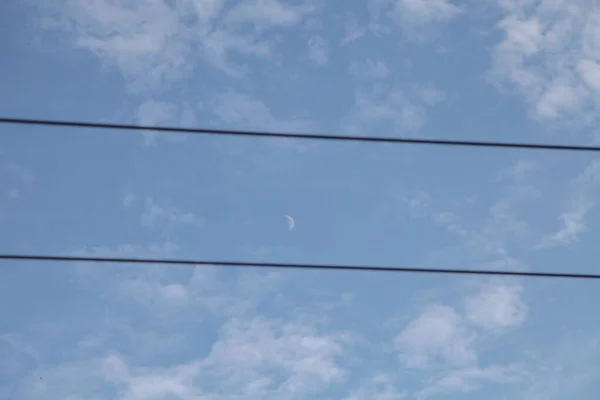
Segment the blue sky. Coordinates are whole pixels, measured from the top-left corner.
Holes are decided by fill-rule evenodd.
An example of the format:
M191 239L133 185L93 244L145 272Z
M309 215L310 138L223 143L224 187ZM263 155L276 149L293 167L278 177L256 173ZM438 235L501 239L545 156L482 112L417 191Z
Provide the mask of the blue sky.
M23 0L0 4L0 43L2 47L0 109L2 116L280 131L580 144L597 143L600 105L600 8L588 0L373 0L341 2L309 0L50 0L42 2ZM595 399L600 391L598 292L595 282L305 271L7 262L0 271L0 398L23 400L44 399L202 400L241 399L564 399ZM598 272L596 239L600 221L595 205L600 183L600 161L591 154L580 154L155 134L2 125L0 140L0 253L29 253L421 266L549 271ZM287 230L285 214L295 217L295 229Z

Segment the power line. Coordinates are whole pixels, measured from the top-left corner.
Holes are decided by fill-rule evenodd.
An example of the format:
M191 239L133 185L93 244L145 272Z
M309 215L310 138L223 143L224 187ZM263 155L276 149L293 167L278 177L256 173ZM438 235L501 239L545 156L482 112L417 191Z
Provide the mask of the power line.
M0 260L25 261L39 261L111 263L156 264L178 266L208 266L260 268L295 269L318 270L357 271L437 274L514 276L519 277L554 278L581 279L600 279L600 274L560 273L495 270L455 269L422 268L412 267L357 266L343 265L319 264L286 263L233 261L206 261L187 259L164 259L142 258L104 257L80 256L21 255L0 254Z
M207 134L235 136L301 139L345 141L360 142L393 143L452 146L473 147L502 148L545 150L577 151L600 152L600 146L560 145L528 143L504 142L470 141L434 139L402 138L341 135L294 133L283 133L260 131L232 130L200 128L192 128L122 124L100 123L69 121L11 118L0 118L0 123L8 124L89 128L96 128L135 131L149 131L169 133L200 134Z

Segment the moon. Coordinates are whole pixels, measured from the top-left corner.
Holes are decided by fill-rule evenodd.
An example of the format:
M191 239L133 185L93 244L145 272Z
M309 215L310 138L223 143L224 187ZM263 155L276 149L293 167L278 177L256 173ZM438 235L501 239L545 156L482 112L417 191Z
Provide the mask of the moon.
M288 230L292 230L293 229L295 225L295 221L294 220L291 216L285 214L286 222L287 220Z

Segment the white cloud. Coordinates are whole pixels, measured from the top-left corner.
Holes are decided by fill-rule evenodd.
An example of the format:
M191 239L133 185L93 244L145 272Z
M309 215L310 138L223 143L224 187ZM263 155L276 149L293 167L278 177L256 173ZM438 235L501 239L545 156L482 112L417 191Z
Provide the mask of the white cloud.
M346 397L342 400L399 400L407 397L407 392L399 389L393 377L385 374L378 374L362 383L361 387L354 390Z
M252 399L301 398L322 390L329 385L341 381L345 375L345 370L338 364L349 342L342 333L322 333L315 326L305 322L285 322L263 318L230 319L224 324L209 354L205 356L196 351L190 351L188 360L171 366L138 365L135 361L117 352L108 350L98 357L84 361L69 362L39 369L32 375L23 380L18 392L19 398L68 398L72 396L88 398L94 393L114 393L119 398L126 400L140 400L154 398L176 397L180 399L217 399L244 398Z
M129 209L133 206L136 201L136 197L134 194L128 193L123 198L123 204L124 208Z
M194 383L200 371L200 366L193 362L173 367L163 367L143 368L129 365L128 361L118 354L110 354L87 361L67 363L51 368L46 368L40 371L44 379L40 379L37 375L24 380L18 394L24 398L46 399L57 398L80 398L101 399L93 393L116 393L119 399L130 400L139 400L172 396L184 399L198 398L202 392Z
M401 362L408 368L417 368L427 372L431 377L422 388L414 393L417 398L424 398L444 392L469 392L479 389L485 382L512 383L521 382L527 371L522 365L514 363L505 365L492 364L481 366L478 353L482 344L505 332L507 328L516 327L522 324L526 318L527 308L521 298L521 286L497 281L492 281L481 286L476 293L468 295L464 298L465 306L464 314L447 305L435 304L426 307L422 313L410 321L394 340Z
M466 315L469 321L473 324L488 330L497 331L517 326L523 323L527 314L527 307L521 298L522 289L519 285L514 285L498 283L490 283L485 285L481 288L480 292L466 299Z
M85 248L75 249L69 252L69 254L80 256L116 257L146 257L150 258L158 256L166 256L171 255L180 250L179 246L170 242L162 242L164 243L147 244L143 245L135 244L122 244L113 248L105 246L96 246Z
M446 94L436 88L431 82L427 84L418 84L414 85L414 90L416 95L420 100L420 101L429 106L432 106L445 100L446 98Z
M83 285L90 284L93 289L101 292L102 296L108 294L108 298L114 297L115 291L120 296L119 289L122 283L131 284L135 286L135 282L140 282L141 291L152 292L147 288L152 286L154 282L147 283L142 277L152 277L153 280L160 269L154 265L143 266L141 270L139 265L135 266L123 264L107 264L101 269L96 263L83 262L77 264L75 271L79 282ZM167 241L162 243L134 244L123 244L116 246L90 246L73 249L67 252L68 255L86 257L140 258L168 258L181 252L181 247L171 242Z
M391 131L395 133L408 131L413 132L420 130L426 124L427 118L428 97L423 97L422 89L417 86L410 87L403 90L399 88L376 83L368 89L360 88L356 90L354 105L343 121L343 130L355 133L365 134L364 129L372 128L379 123L391 123Z
M557 340L552 346L546 347L541 351L536 351L531 354L530 383L524 392L524 398L538 400L567 398L575 396L590 389L589 393L595 393L594 387L600 376L600 369L597 362L600 348L597 334L586 335L570 330L568 335Z
M451 371L446 374L429 386L421 390L417 394L417 398L424 399L434 395L446 392L461 392L465 393L474 391L480 388L483 383L502 383L502 384L523 382L524 378L524 371L518 366L499 366L496 365L483 368L475 367L462 368Z
M138 122L142 125L149 125L151 126L169 124L175 116L176 111L176 107L172 104L152 99L149 99L140 106L138 112Z
M137 121L140 125L151 126L161 126L175 124L178 126L187 126L194 125L196 120L194 111L190 106L186 104L181 107L179 107L174 104L150 98L140 105L137 115ZM144 146L151 146L156 144L156 141L159 136L159 132L143 131L144 142ZM172 142L180 142L185 140L186 136L182 134L167 133L169 134L162 134L164 138Z
M0 335L0 353L5 362L0 364L0 371L7 375L10 371L17 371L28 363L33 363L36 367L40 365L42 361L38 353L33 346L17 335L13 334L4 333ZM2 345L5 345L9 348L7 349Z
M226 20L227 22L244 23L250 23L266 27L273 26L292 26L298 24L305 16L314 12L316 8L310 5L293 6L276 0L252 0L243 2L235 6L228 14Z
M209 369L209 376L217 376L222 383L220 389L246 392L254 392L260 395L272 393L281 396L295 396L319 391L329 384L342 380L345 375L345 371L336 360L343 355L348 340L343 334L322 334L313 326L305 324L287 323L260 318L254 318L249 320L232 319L223 327L220 340L213 346L211 353L203 362ZM278 371L283 377L273 379L270 372ZM257 393L257 381L259 390Z
M237 126L245 126L250 129L261 129L279 131L301 131L309 129L315 125L310 121L293 117L289 118L279 118L273 115L270 109L265 103L246 94L230 90L218 95L214 104L213 111L220 119L227 123Z
M417 217L421 217L425 215L432 201L431 196L427 193L423 191L417 191L401 196L400 200L407 206L411 216Z
M327 64L328 60L328 41L321 37L317 35L313 35L308 41L307 45L308 47L308 56L310 60L319 65L323 65Z
M229 90L221 93L216 96L212 109L213 113L220 119L227 124L246 129L252 129L283 133L289 132L294 133L309 133L317 130L317 124L310 119L298 117L293 115L286 117L279 117L273 114L270 108L262 101L240 92ZM317 145L313 142L283 138L281 139L270 139L268 145L283 150L290 150L303 153L315 149ZM232 148L230 145L227 150L232 152Z
M97 328L85 335L77 341L75 355L84 358L92 358L117 351L122 351L140 363L148 363L154 360L158 356L172 355L176 352L184 350L190 342L190 338L182 332L169 332L167 327L168 334L160 328L149 329L145 327L141 328L131 323L131 319L125 318L117 318L105 315ZM118 299L129 300L132 298L120 297Z
M468 231L462 226L461 221L459 216L452 212L446 212L438 212L431 215L432 220L436 224L444 227L450 232L454 232L460 236L465 237L468 235Z
M199 64L199 60L234 77L240 77L246 72L247 64L234 61L235 56L250 56L260 60L272 58L275 43L264 36L266 28L287 28L297 24L315 9L309 6L293 6L274 0L256 0L229 7L224 0L213 0L200 2L189 0L173 3L161 0L150 2L139 0L125 2L81 0L69 2L52 1L39 5L45 27L65 32L76 47L94 53L104 62L119 69L128 81L130 90L138 92L159 87L166 82L180 79L190 74Z
M508 178L517 183L521 183L525 181L538 169L538 165L534 161L528 160L519 160L515 165L508 169L500 172L499 179Z
M399 18L403 24L412 25L422 25L434 22L438 22L447 21L457 16L460 12L458 7L448 0L393 0L393 11L394 17Z
M96 54L102 61L118 67L136 90L142 90L148 85L153 85L161 81L179 78L191 69L187 59L191 48L183 38L180 28L180 17L177 12L162 1L147 2L138 0L131 2L121 2L84 0L66 3L50 3L52 8L43 10L54 12L55 23L52 27L66 31L77 48L84 49Z
M575 178L571 184L571 191L568 209L559 216L562 221L562 227L554 233L542 239L537 246L538 249L548 248L557 246L566 245L578 240L580 234L585 231L586 227L585 221L588 214L595 206L594 195L595 188L600 184L600 161L595 161L591 162L581 174Z
M600 66L597 61L585 60L581 60L578 64L578 69L581 74L583 80L588 86L596 91L600 92Z
M119 281L116 289L117 293L124 299L131 299L140 304L148 307L167 306L179 304L185 304L188 297L187 289L182 285L178 283L162 283L158 281L140 277L136 278L126 278Z
M168 299L183 300L187 298L187 290L184 285L179 284L175 283L167 285L163 289L163 293L164 297L168 298Z
M9 163L4 166L5 171L10 175L18 180L20 183L25 184L30 183L34 181L33 175L28 169L18 164L14 163Z
M234 281L227 284L222 281L219 268L205 265L195 267L187 277L171 278L167 269L160 265L144 265L108 264L102 269L93 264L83 262L77 272L80 284L90 284L90 288L97 292L108 301L115 299L121 301L129 301L144 308L149 312L170 318L187 318L187 314L172 314L174 307L180 312L188 311L205 312L222 316L243 316L253 312L253 308L265 299L273 297L282 280L282 276L276 272L265 273L253 271L241 271L235 275ZM122 245L114 247L94 247L68 252L73 255L82 256L141 258L173 258L184 253L186 249L167 242L153 245Z
M440 305L433 305L428 308L418 317L412 321L408 325L394 340L397 349L400 353L402 360L407 367L425 368L431 364L442 361L458 366L476 364L477 356L473 346L476 335L468 330L462 317L451 307Z
M366 32L365 28L360 26L355 15L350 15L346 20L344 30L345 31L344 36L341 41L339 45L343 46L347 45L355 41L364 36Z
M390 73L385 63L381 61L376 61L371 59L367 59L361 62L354 61L350 64L349 69L350 73L358 77L365 78L373 78L373 79L386 77Z
M381 24L380 20L382 16L388 16L398 25L408 39L415 40L421 40L437 25L445 23L453 19L462 13L461 9L451 1L447 0L369 0L369 9L372 17L376 22L371 26L380 32L388 30Z
M501 171L497 176L502 179L509 178L506 186L500 189L500 195L491 201L487 208L476 212L484 212L480 218L472 218L473 205L469 202L453 206L450 211L446 207L441 209L432 207L422 210L421 216L429 218L436 224L455 234L459 240L457 244L440 250L433 251L431 255L431 261L435 264L444 263L453 263L473 265L479 268L489 268L493 267L523 270L527 269L526 264L521 260L517 260L511 255L514 251L527 250L538 240L537 233L530 224L525 207L531 204L541 196L535 184L528 180L535 165L524 161L519 161L509 168ZM465 215L458 210L464 207Z
M502 41L497 44L493 52L493 64L492 75L496 83L508 83L524 96L531 107L533 115L542 120L554 120L565 117L571 117L579 123L598 117L598 103L596 94L598 89L598 73L597 64L600 47L600 31L598 27L600 20L600 8L587 0L565 1L530 0L522 2L499 1L499 4L504 13L504 17L497 26L505 33Z
M568 83L553 83L548 85L543 93L538 100L536 106L535 111L538 116L545 119L554 119L564 112L568 112L581 107L580 103L582 99L586 94L581 88L577 88Z
M174 207L165 207L158 205L152 197L146 197L145 206L144 210L141 216L141 222L144 226L151 227L158 225L166 224L169 226L185 225L196 226L203 224L203 219L194 213L188 211L184 211Z

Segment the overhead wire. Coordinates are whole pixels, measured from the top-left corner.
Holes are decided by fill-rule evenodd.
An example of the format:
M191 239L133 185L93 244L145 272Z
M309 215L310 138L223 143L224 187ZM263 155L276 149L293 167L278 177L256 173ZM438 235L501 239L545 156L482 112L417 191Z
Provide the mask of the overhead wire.
M317 264L234 261L214 261L187 259L126 258L122 257L67 256L38 255L0 254L0 261L13 261L72 262L103 263L132 264L153 264L177 266L231 267L317 270L356 271L408 273L433 274L470 275L495 276L503 276L541 278L586 279L600 280L600 274L569 273L561 272L544 272L474 269L462 269L428 268L393 266L388 267L384 266Z
M103 129L133 131L148 131L170 133L213 135L278 138L340 141L386 143L432 145L492 148L505 148L539 150L600 152L600 146L551 144L508 142L450 140L442 139L405 138L374 136L318 134L269 132L265 131L239 130L203 128L193 128L166 126L157 126L74 121L13 118L0 118L0 124L34 125L73 128Z
M170 133L221 135L255 137L299 139L408 144L521 149L600 152L600 146L561 145L530 143L477 141L471 141L413 138L402 138L371 136L337 135L236 130L138 125L55 120L13 118L0 118L0 124L7 124L49 126L72 128L104 129L132 131L148 131ZM600 274L567 273L563 272L544 272L472 269L421 268L415 267L388 267L382 266L315 264L232 261L208 261L185 259L125 258L117 257L65 256L45 255L0 254L0 261L36 261L146 264L206 266L299 269L413 273L503 276L578 279L600 279Z

